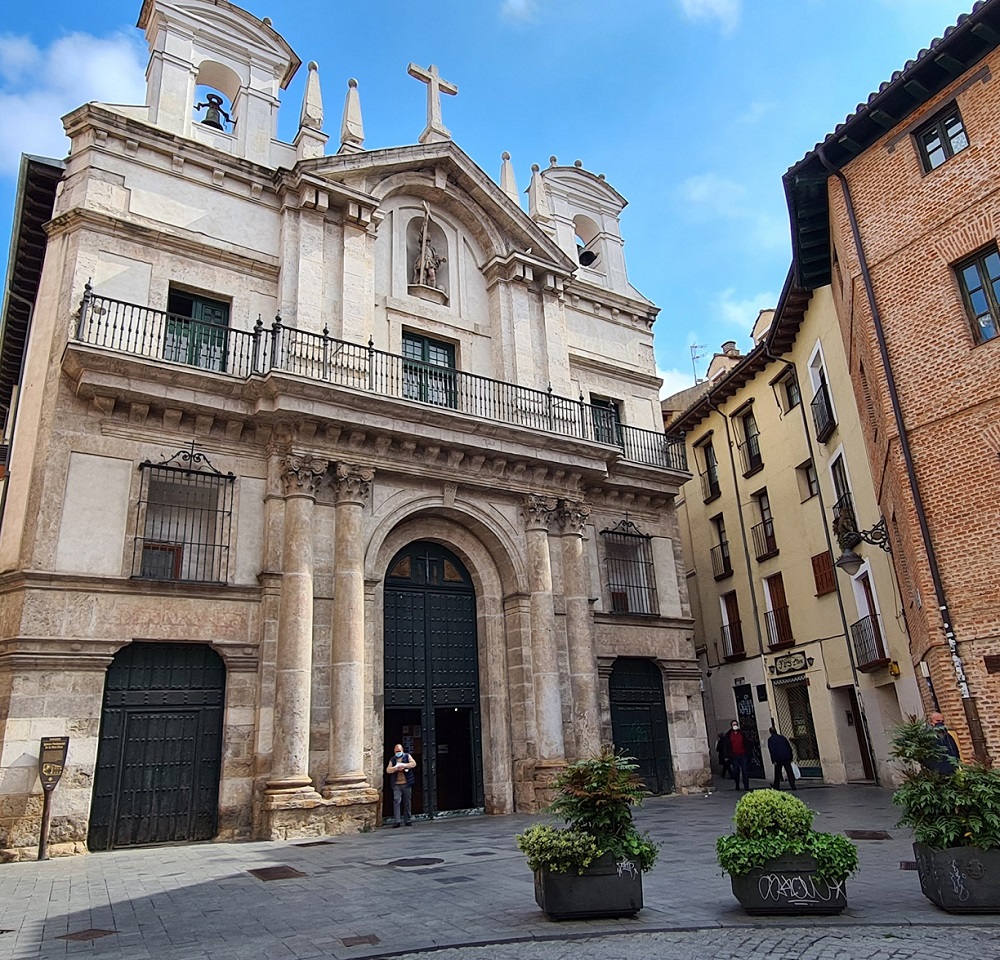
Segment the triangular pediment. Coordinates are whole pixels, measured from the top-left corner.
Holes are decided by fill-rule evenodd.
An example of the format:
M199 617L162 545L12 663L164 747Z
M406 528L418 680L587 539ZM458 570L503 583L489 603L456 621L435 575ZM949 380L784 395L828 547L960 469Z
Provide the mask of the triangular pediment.
M510 248L502 253L517 252L551 263L559 272L572 273L577 266L547 233L540 228L473 160L452 141L447 141L328 156L302 161L295 166L297 172L351 185L373 196L382 196L389 180L404 178L408 172L419 176L431 190L431 182L441 185L433 187L444 194L451 188L461 191L507 240Z

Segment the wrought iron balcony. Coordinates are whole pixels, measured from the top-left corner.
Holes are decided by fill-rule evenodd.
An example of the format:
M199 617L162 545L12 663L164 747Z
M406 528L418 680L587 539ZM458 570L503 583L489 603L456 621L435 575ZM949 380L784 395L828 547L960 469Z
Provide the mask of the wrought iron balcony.
M832 510L835 525L840 520L842 516L848 515L852 522L856 522L852 494L849 492L842 495L833 505Z
M708 470L700 474L702 488L703 498L706 503L711 501L720 496L721 492L718 478L718 474L716 470Z
M714 579L717 581L733 575L728 541L724 541L710 549Z
M865 616L849 626L854 646L857 668L865 673L890 664L890 658L887 652L877 620L871 616Z
M412 402L448 408L475 417L619 447L625 461L687 473L686 452L683 439L620 423L612 409L557 395L472 374L458 369L421 362L375 349L371 340L366 346L285 326L278 317L269 328L259 320L251 331L209 323L91 294L89 287L82 302L76 334L79 342L152 360L178 363L242 379L276 370L330 384Z
M721 629L721 635L724 658L731 658L745 655L744 643L741 626L741 621L735 620L723 625Z
M744 476L748 476L762 468L763 464L760 448L758 434L752 434L738 445L742 468Z
M811 402L811 407L818 442L825 442L832 434L837 425L834 415L827 385L822 382Z
M759 561L775 556L779 552L774 533L773 519L769 518L751 528L751 532L756 558Z
M769 648L774 648L789 645L794 642L787 605L765 611L765 622Z

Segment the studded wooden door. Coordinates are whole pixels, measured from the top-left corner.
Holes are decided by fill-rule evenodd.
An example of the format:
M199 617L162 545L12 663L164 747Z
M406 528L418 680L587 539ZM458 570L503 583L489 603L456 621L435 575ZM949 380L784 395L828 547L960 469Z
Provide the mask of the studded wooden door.
M661 671L653 661L640 658L618 658L614 664L609 683L613 741L616 751L635 758L639 765L638 771L652 794L670 793L673 789L673 775Z
M225 672L221 659L209 646L194 644L134 643L119 652L107 672L88 841L91 851L149 844L212 839L217 830Z
M386 755L394 743L401 743L417 762L413 812L431 816L483 809L484 804L475 601L475 591L468 573L457 556L439 545L420 541L403 549L389 565L384 594L384 723Z

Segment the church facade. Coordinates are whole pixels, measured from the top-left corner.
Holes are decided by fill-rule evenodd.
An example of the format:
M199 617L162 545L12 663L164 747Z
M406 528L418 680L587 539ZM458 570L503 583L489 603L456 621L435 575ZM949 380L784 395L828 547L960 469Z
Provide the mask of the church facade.
M277 140L278 97L301 63L272 25L222 0L145 0L138 21L151 47L145 106L86 104L63 120L72 145L66 163L24 158L0 354L0 389L10 447L0 523L0 848L7 859L35 855L41 809L38 739L69 736L65 773L54 795L50 848L55 854L194 839L315 837L374 826L384 816L386 753L398 741L418 760L414 807L419 816L537 811L550 799L552 779L565 764L611 744L637 757L652 792L699 790L709 782L702 699L674 500L688 474L683 443L663 435L651 337L657 308L628 283L618 220L626 201L603 179L577 164L533 167L525 213L507 155L496 184L453 141L442 120L440 95L458 93L435 69L410 64L410 75L427 85L427 126L415 145L367 149L357 82L349 82L338 144L327 144L317 65L311 63L295 142Z

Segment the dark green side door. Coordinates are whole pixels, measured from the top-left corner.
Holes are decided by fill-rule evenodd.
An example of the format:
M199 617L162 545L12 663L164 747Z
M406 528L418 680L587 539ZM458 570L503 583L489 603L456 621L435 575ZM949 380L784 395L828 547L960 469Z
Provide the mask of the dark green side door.
M641 658L618 658L614 664L609 683L613 740L616 751L635 758L639 765L638 772L652 794L672 793L674 783L661 671L652 660Z

